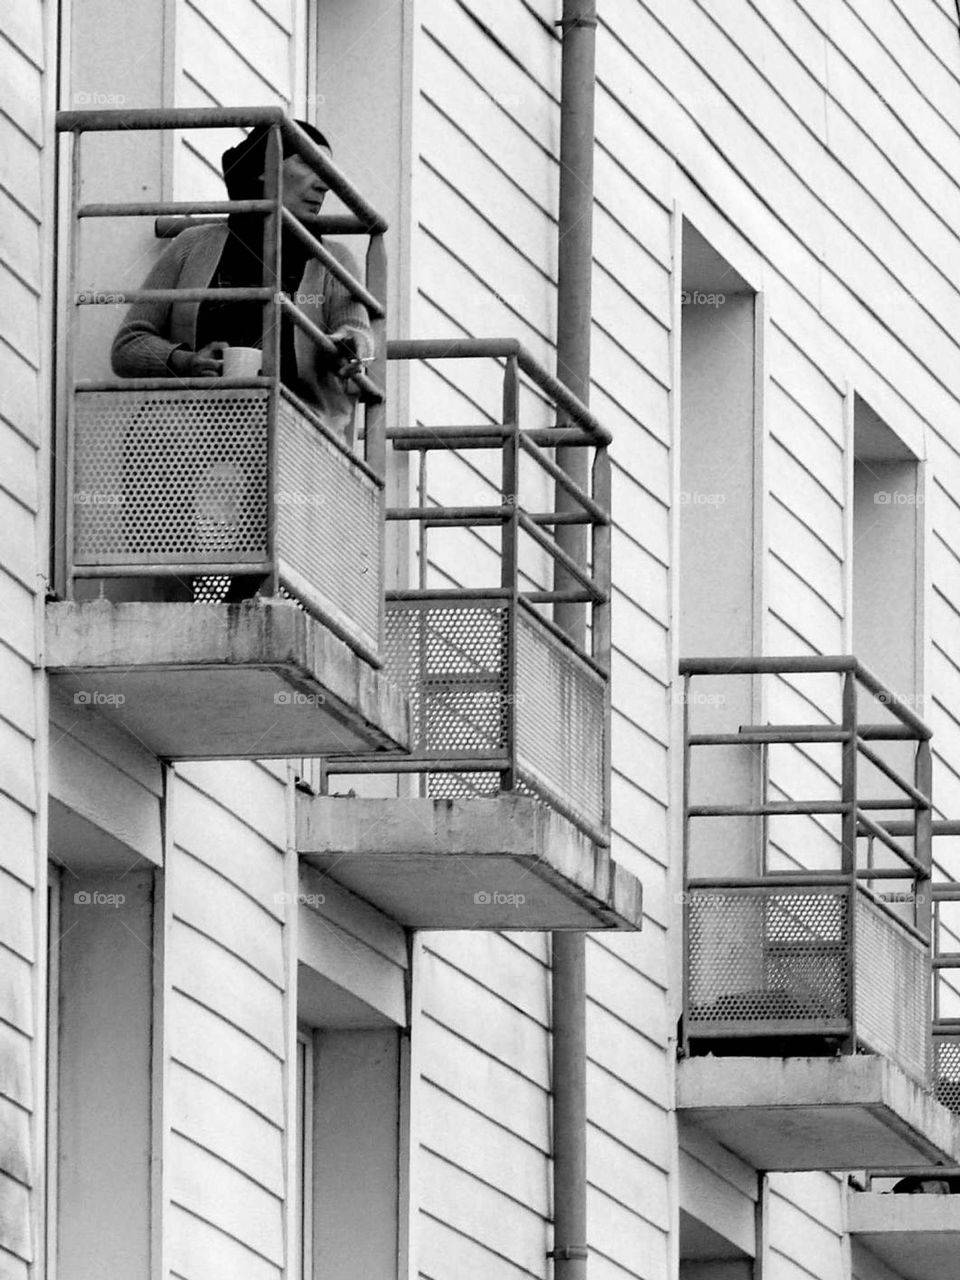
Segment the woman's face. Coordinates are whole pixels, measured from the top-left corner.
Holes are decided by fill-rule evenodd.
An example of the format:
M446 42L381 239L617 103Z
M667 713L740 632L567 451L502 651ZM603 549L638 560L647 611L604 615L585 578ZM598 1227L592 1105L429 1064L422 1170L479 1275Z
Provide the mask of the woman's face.
M285 158L282 163L283 177L283 203L286 209L296 217L307 221L318 216L327 190L325 183L309 164L298 155L294 154Z

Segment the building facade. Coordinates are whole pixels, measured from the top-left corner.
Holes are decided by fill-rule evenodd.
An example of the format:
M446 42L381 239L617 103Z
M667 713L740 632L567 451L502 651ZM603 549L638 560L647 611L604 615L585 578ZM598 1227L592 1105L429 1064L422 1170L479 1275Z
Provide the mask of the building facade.
M0 1276L10 1280L589 1277L593 1280L918 1280L946 1274L960 1222L951 1196L880 1197L895 1177L960 1166L952 1064L953 818L960 818L960 491L956 174L960 169L960 38L953 0L600 0L596 38L589 414L536 371L557 371L562 42L572 31L554 0L16 0L1 13L0 498ZM274 581L273 604L232 606L119 592L145 556L103 562L130 474L159 464L132 444L158 388L109 389L116 295L136 290L166 245L149 212L107 217L96 205L221 202L219 156L243 127L169 114L263 108L317 123L332 141L350 240L387 315L380 347L384 410L366 409L365 459L329 447L309 482L346 495L338 532L320 525L293 425L261 387L271 466L264 553L196 542L238 497L216 451L204 455L215 498L180 497L195 472L161 467L143 522L187 521L211 578L248 561ZM558 931L586 932L586 1259L555 1258L553 957ZM566 580L580 639L551 626L558 462L547 434L560 420L596 469L573 499L592 534L592 564ZM76 112L167 112L147 127L84 131ZM261 439L233 403L213 425ZM200 579L158 543L146 560ZM321 555L301 564L293 544L320 539ZM164 458L193 449L170 426ZM517 410L530 447L509 453ZM141 396L112 418L102 397ZM609 496L610 588L602 582ZM319 609L310 585L330 572Z

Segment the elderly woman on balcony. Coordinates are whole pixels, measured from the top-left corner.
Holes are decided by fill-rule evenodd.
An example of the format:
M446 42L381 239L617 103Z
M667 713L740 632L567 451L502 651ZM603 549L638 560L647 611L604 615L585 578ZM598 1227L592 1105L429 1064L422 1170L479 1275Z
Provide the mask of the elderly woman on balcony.
M337 347L336 358L323 352L286 316L281 323L280 372L283 383L319 413L328 427L350 440L355 402L344 379L374 353L367 309L286 228L281 239L281 288L320 330L330 335ZM113 372L122 377L215 377L222 373L223 347L262 347L263 303L209 299L202 302L139 302L132 305L112 345ZM262 285L264 216L234 212L223 224L191 227L177 236L144 281L144 289L258 287ZM224 153L221 164L230 200L260 199L263 195L268 126L256 126L242 143ZM319 215L327 189L320 175L283 139L283 206L307 225ZM333 242L325 247L357 279L358 267L348 249ZM331 150L325 136L307 122L296 122L322 149Z

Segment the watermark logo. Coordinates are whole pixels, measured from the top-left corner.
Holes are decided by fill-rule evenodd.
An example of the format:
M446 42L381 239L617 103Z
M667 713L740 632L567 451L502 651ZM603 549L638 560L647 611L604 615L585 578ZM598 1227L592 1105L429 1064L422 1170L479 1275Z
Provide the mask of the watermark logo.
M123 905L126 900L126 895L116 893L107 893L97 890L91 891L78 891L73 894L73 902L78 905L106 906L116 909Z
M88 91L78 90L73 95L73 103L75 107L114 108L124 106L127 100L125 95L117 93L94 90Z
M492 891L480 890L473 894L473 903L478 906L495 905L500 906L505 905L518 909L526 903L526 895L519 893L505 893L497 890Z
M97 706L106 705L119 707L125 704L127 698L121 693L108 693L98 690L82 690L75 692L73 699L75 705L82 706Z
M678 505L707 506L717 507L724 504L727 496L721 492L711 492L680 490L677 495Z
M707 306L718 308L726 303L726 295L719 292L707 292L700 290L681 290L681 305L686 306Z
M292 690L282 690L274 694L273 699L274 703L279 706L316 707L323 705L326 700L324 694L314 693L308 694Z
M273 900L276 905L303 905L314 909L324 905L326 901L325 895L321 893L309 893L301 892L295 893L280 891L274 894Z
M906 506L915 506L922 505L924 501L924 494L908 491L886 491L880 490L874 493L873 502L877 505Z
M672 696L675 703L680 705L720 707L726 705L727 699L725 695L718 693L710 693L699 691L686 692L678 689Z

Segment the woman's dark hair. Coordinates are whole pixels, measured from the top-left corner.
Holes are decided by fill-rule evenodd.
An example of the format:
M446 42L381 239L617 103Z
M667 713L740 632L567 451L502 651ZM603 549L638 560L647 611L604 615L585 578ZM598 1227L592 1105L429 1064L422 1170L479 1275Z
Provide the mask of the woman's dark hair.
M262 193L262 176L265 165L267 140L271 125L256 125L241 143L223 153L221 164L229 198L234 199L258 198ZM331 151L329 142L319 129L305 121L297 120L296 124L319 146ZM281 134L284 158L298 153L287 138Z

